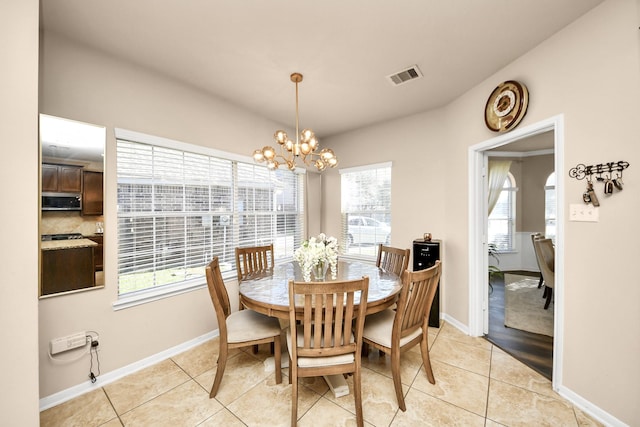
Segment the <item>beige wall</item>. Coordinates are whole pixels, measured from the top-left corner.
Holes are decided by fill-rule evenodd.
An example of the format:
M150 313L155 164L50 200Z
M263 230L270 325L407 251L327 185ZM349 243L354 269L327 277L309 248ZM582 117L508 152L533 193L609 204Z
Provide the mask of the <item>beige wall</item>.
M444 240L443 299L444 314L463 325L469 323L468 194L468 148L496 136L485 128L482 113L487 97L499 82L513 78L525 82L530 92L529 111L520 126L526 126L560 114L564 115L565 132L564 170L558 173L566 188L564 207L568 212L568 204L581 203L585 182L569 178L567 171L578 163L593 164L624 159L632 164L625 176L626 190L602 201L599 223L565 222L564 306L564 327L563 388L631 426L640 423L640 366L637 362L640 355L640 287L631 266L640 256L640 247L634 237L640 235L636 212L640 209L640 191L628 191L637 176L633 169L639 162L640 72L638 2L631 0L609 0L456 100L444 109L386 123L324 140L340 154L341 168L393 160L392 191L392 243L403 247L425 230ZM339 230L340 207L335 188L340 178L327 174L330 185L325 187L323 226L333 234ZM622 328L622 333L611 333Z
M40 70L41 74L40 112L107 127L105 214L105 289L41 299L39 312L40 336L40 396L44 397L87 381L88 359L66 364L54 363L48 358L46 350L49 341L53 338L84 330L98 331L100 338L100 360L102 373L107 373L163 351L217 329L214 311L206 288L143 305L115 312L111 304L117 300L116 173L114 127L122 128L249 156L256 147L257 141L265 141L280 125L239 109L227 103L210 97L176 82L70 43L52 34L43 36ZM227 283L233 306L237 306L237 283ZM35 152L32 161L34 180L37 175ZM315 219L312 212L312 222L318 223L317 214Z
M38 78L37 66L38 56L38 0L10 0L0 2L0 49L2 53L0 111L1 122L0 135L4 160L0 173L0 180L3 184L2 195L4 200L11 200L12 208L5 206L2 212L2 235L4 243L0 250L2 270L2 283L0 290L0 339L3 344L0 354L0 364L3 392L0 401L1 424L8 426L38 426L38 325L37 321L38 257L38 180L37 121L38 105L37 100Z
M517 182L519 190L517 196L517 211L519 216L516 229L517 232L539 232L544 233L545 227L545 184L548 177L554 170L554 155L545 155L543 156L535 156L522 158L518 163L520 166L520 176Z

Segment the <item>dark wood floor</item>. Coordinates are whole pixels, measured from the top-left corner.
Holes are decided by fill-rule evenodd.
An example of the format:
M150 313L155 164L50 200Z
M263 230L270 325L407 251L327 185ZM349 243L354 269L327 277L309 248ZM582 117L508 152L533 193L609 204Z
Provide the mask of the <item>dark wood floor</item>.
M492 278L493 291L489 295L489 333L485 336L489 341L547 378L552 379L553 338L545 335L536 334L504 326L504 276ZM510 273L537 276L537 273L515 271Z

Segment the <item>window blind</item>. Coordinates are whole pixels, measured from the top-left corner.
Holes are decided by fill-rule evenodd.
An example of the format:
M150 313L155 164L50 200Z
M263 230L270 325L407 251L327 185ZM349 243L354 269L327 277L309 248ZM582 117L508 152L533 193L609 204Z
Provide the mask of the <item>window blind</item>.
M203 279L205 265L218 255L223 272L228 276L235 274L235 247L274 243L274 256L276 260L292 256L294 248L302 239L304 180L301 175L286 171L269 171L266 167L189 151L122 139L117 139L118 209L118 263L119 295L170 285Z
M377 254L377 243L389 244L391 231L391 163L385 163L340 171L341 177L341 211L342 215L341 246L341 253L357 257L374 258Z

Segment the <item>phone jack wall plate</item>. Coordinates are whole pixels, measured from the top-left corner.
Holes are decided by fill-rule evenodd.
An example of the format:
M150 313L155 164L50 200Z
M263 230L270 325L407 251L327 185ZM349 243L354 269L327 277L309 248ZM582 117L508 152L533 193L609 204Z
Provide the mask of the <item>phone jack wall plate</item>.
M50 352L53 356L58 353L74 349L86 345L87 341L86 332L78 332L73 334L63 337L53 339L50 343Z

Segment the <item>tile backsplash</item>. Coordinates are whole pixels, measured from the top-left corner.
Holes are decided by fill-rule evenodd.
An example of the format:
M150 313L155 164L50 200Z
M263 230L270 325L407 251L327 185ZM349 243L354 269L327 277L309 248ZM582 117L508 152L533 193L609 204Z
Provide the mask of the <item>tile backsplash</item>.
M83 216L78 212L60 211L62 212L48 211L42 211L40 230L41 234L80 233L84 235L93 235L104 227L104 220L103 216Z

